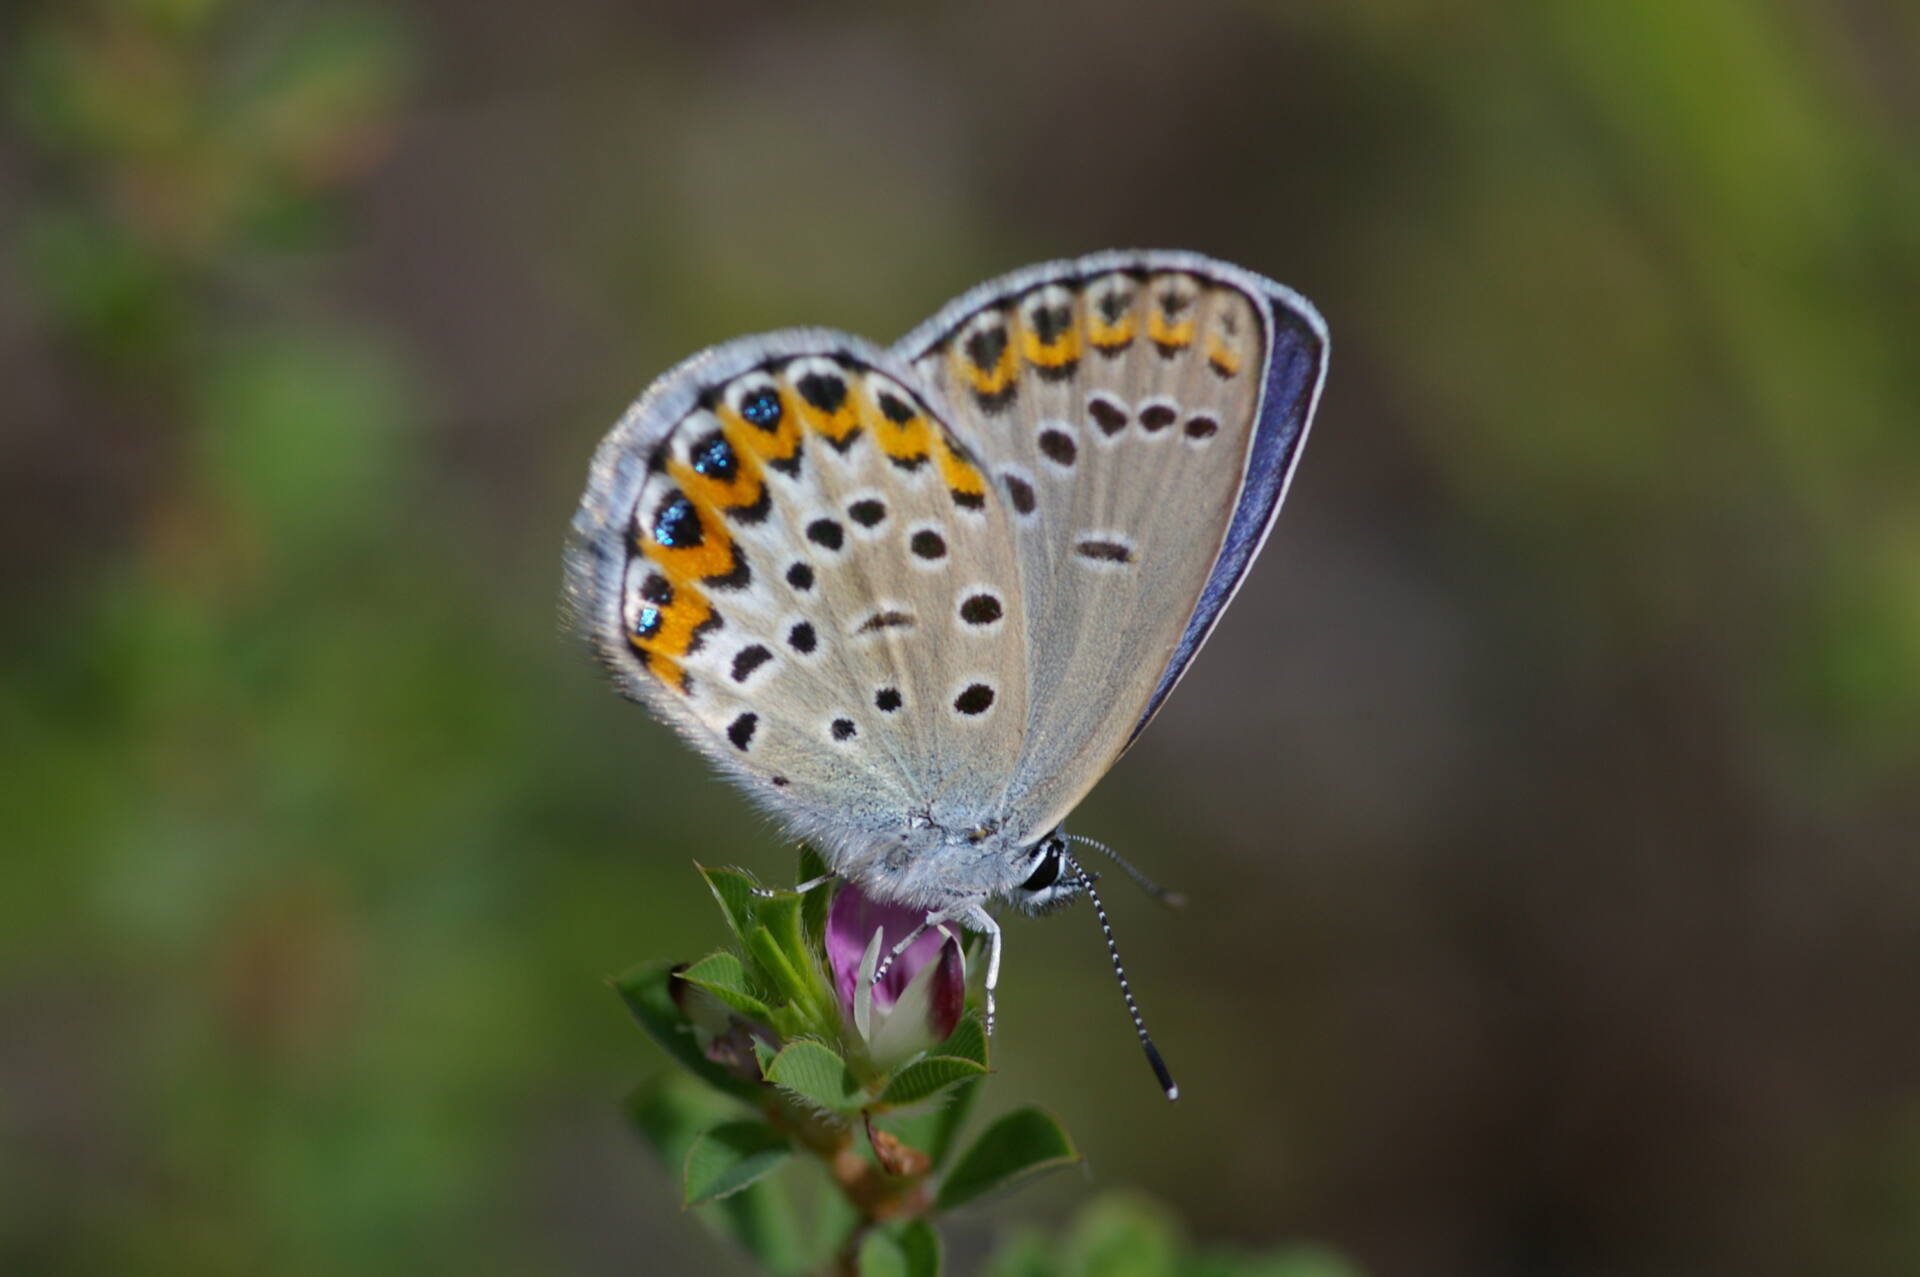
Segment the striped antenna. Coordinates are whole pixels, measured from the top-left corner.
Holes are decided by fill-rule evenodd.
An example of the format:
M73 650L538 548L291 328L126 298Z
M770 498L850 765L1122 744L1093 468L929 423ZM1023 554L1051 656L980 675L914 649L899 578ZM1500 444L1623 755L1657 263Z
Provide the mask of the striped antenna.
M1085 891L1093 906L1101 926L1112 964L1128 1011L1148 1061L1166 1097L1171 1101L1179 1099L1179 1089L1152 1040L1138 1007L1123 966L1108 915L1094 885L1094 878L1069 856L1067 860L1073 869L1080 887Z

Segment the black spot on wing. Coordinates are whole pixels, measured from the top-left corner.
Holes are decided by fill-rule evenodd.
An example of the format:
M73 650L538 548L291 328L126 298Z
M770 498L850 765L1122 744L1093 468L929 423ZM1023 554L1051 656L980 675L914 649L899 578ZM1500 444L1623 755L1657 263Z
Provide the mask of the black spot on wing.
M897 610L880 610L871 615L859 626L858 633L874 633L889 629L903 629L910 628L915 624L911 614Z
M1077 446L1071 436L1064 431L1054 428L1047 428L1038 435L1038 446L1043 455L1060 466L1067 467L1074 465L1077 455Z
M969 596L960 604L959 615L964 622L972 626L990 625L1000 620L1004 614L1003 605L995 595L984 591Z
M972 683L957 695L953 703L955 710L964 715L975 716L982 714L993 704L995 697L994 689L983 683Z
M778 431L783 413L783 408L778 392L770 388L763 387L748 393L741 398L739 410L740 416L751 424L769 432Z
M830 414L838 411L845 403L847 391L846 381L838 376L816 372L803 375L795 384L795 389L809 405L819 411Z
M692 467L699 474L724 482L731 482L738 474L738 459L731 445L722 433L712 432L694 444L691 449Z
M1042 306L1035 309L1029 317L1029 322L1042 345L1053 345L1072 325L1071 306L1061 304L1053 306Z
M998 365L1008 345L1008 334L1005 327L1001 325L975 331L966 338L963 347L966 357L982 372L992 372Z
M1085 558L1099 562L1129 563L1135 560L1133 549L1125 543L1109 539L1083 538L1076 543L1075 553Z
M676 489L671 492L656 509L652 530L653 538L659 545L670 548L696 548L703 544L704 537L695 508L690 500Z
M1002 478L1014 509L1021 515L1032 514L1036 507L1036 495L1032 486L1025 479L1010 473L1004 473Z
M733 680L737 683L743 682L758 668L772 660L772 652L762 644L754 644L740 650L733 659L730 672Z
M731 743L737 748L743 751L747 750L754 736L757 727L758 715L752 712L744 712L737 716L727 728L727 735Z

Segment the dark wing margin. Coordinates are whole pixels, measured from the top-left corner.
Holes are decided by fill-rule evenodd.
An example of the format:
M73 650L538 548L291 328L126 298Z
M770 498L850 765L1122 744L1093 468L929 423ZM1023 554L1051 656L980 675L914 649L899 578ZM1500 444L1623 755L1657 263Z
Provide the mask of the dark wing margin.
M1261 303L1270 328L1269 358L1253 437L1233 518L1189 624L1128 740L1129 746L1154 717L1218 622L1269 535L1298 464L1326 376L1330 342L1325 322L1311 303L1285 287L1236 270L1225 279L1259 289L1250 294Z

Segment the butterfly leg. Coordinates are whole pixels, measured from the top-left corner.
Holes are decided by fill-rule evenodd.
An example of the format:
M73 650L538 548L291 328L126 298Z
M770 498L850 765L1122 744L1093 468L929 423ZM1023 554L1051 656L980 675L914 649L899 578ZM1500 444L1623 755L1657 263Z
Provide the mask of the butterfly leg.
M988 941L987 968L984 983L985 1025L986 1034L991 1037L995 1023L996 1011L995 997L998 983L1002 951L1002 931L997 922L983 906L977 904L957 912L956 919L966 928L986 936Z
M789 890L794 893L803 895L833 880L838 876L836 872L830 872L798 884ZM773 898L784 893L782 889L754 886L749 888L750 893L758 898L767 899Z
M897 958L903 955L927 930L941 926L948 920L949 914L936 911L927 915L920 924L910 931L885 954L877 965L870 983L877 985Z

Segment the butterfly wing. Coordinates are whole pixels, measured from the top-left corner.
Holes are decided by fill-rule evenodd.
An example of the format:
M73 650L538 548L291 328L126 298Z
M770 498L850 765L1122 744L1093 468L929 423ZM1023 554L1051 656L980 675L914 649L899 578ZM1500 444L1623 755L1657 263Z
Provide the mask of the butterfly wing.
M567 606L624 693L650 707L787 823L842 863L918 819L930 828L966 819L971 796L1000 794L1030 715L1025 661L1027 625L1008 509L903 361L858 339L816 329L734 341L696 356L665 375L632 407L597 450L567 556Z
M1109 253L1030 268L981 286L951 303L894 348L946 402L959 435L981 460L1012 512L1025 598L1030 719L1003 805L1037 837L1063 818L1148 723L1207 637L1263 544L1299 456L1325 374L1329 338L1317 310L1290 290L1244 270L1187 252Z

